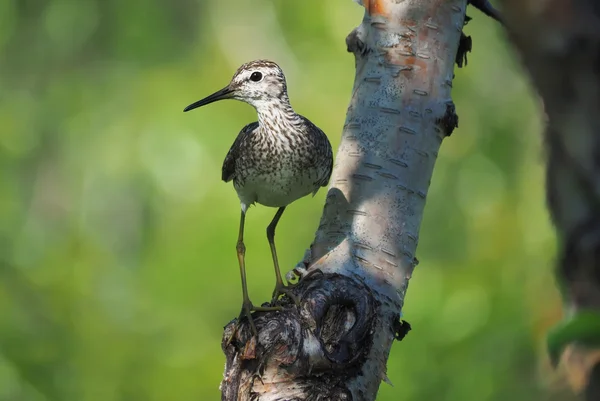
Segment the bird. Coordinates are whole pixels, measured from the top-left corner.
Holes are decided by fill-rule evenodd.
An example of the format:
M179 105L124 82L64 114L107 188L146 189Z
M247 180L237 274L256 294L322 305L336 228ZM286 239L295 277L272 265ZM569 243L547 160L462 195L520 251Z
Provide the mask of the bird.
M225 99L232 99L244 102L254 107L257 113L257 121L247 124L242 128L225 157L222 168L222 180L227 183L231 181L240 201L241 212L236 249L242 284L242 309L234 329L235 333L243 316L248 319L253 334L258 335L251 313L255 311L266 311L281 310L281 306L257 307L253 305L248 295L245 266L244 224L247 211L251 205L257 204L278 209L266 230L275 271L276 281L271 303L275 304L280 295L286 294L298 305L298 301L291 291L292 285L282 283L274 238L277 225L287 206L297 200L310 194L315 195L321 187L327 186L333 169L333 151L327 135L307 118L295 112L290 103L285 75L278 64L269 60L261 59L245 63L238 68L228 85L212 94L185 107L185 112Z

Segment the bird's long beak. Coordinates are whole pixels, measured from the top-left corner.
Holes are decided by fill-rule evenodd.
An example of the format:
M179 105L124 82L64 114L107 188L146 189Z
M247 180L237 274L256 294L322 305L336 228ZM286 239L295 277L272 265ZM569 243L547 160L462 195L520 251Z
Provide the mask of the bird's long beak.
M234 91L228 86L198 101L191 104L184 109L184 112L186 112L194 109L217 101L231 98Z

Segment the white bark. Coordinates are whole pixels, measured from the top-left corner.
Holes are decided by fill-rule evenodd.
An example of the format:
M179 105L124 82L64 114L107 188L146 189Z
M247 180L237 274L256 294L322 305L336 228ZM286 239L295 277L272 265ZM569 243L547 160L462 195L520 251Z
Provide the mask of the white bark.
M361 25L347 37L348 50L355 54L356 74L352 95L321 222L307 260L308 272L296 290L302 301L300 311L289 304L284 312L258 315L256 322L260 332L257 345L251 340L247 330L242 330L234 344L226 349L227 361L222 389L224 400L331 400L374 400L381 381L386 379L386 362L395 336L408 283L416 263L415 255L427 193L441 142L458 123L451 97L453 69L465 15L466 0L365 0L365 15Z

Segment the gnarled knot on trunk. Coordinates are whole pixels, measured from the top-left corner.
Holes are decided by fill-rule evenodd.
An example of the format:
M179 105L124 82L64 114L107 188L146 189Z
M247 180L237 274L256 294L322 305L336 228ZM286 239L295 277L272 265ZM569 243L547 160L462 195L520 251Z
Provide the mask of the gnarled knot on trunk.
M224 378L221 385L224 399L256 399L277 387L286 392L289 399L308 400L315 395L315 388L319 388L319 393L323 400L350 400L351 396L344 386L348 378L357 374L369 351L371 341L373 322L379 303L374 300L370 289L357 278L336 274L324 273L317 270L304 277L294 289L294 293L300 300L301 306L297 307L293 302L281 300L284 311L256 313L254 319L258 332L258 338L253 338L249 325L244 321L230 345L223 349L227 359ZM225 328L223 344L224 348L233 329L233 321ZM294 388L284 388L293 383ZM238 391L246 393L237 395Z

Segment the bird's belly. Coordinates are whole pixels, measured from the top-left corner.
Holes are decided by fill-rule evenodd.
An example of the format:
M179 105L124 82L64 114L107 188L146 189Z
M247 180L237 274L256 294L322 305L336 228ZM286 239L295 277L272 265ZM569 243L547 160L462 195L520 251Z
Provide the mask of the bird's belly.
M297 170L293 172L281 169L273 172L258 174L251 174L243 181L234 182L234 186L242 203L249 205L255 202L268 207L280 207L288 205L296 200L313 192L317 189L318 173L317 169Z

